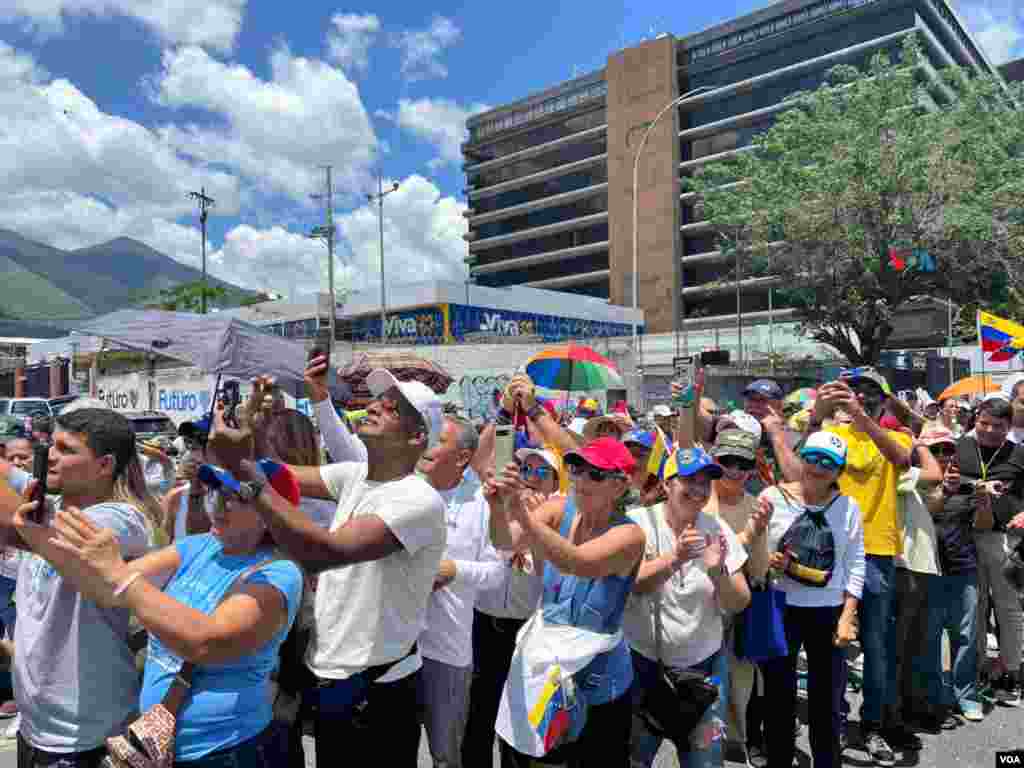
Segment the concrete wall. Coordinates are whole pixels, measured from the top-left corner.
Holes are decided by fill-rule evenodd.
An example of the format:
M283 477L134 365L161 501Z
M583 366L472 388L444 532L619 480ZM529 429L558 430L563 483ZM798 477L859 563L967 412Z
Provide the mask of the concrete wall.
M632 306L633 257L632 237L633 197L632 181L635 152L648 123L679 94L675 62L675 39L667 36L609 56L606 72L608 87L607 103L608 189L610 232L610 299L613 304ZM649 138L640 162L638 181L638 277L639 306L644 308L647 332L670 332L679 313L679 294L675 288L679 283L680 256L679 235L679 113L674 109L661 119Z

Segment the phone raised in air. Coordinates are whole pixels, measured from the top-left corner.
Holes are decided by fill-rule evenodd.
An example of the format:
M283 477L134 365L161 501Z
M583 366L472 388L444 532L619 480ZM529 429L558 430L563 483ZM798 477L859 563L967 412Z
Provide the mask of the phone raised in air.
M35 445L33 451L33 476L35 483L30 501L38 502L36 507L31 514L31 521L41 525L46 518L46 496L48 492L47 481L49 458L49 445L42 443Z
M495 458L494 467L495 475L498 476L502 473L507 465L514 460L515 442L515 427L512 425L497 425L495 428L495 445L494 452Z

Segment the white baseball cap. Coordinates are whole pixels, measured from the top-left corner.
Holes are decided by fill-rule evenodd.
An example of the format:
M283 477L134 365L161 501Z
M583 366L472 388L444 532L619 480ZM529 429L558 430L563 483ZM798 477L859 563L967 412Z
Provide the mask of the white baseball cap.
M659 404L654 406L653 411L653 417L669 417L673 416L671 408L667 405L663 404Z
M568 430L581 437L584 435L584 430L587 420L586 418L577 417L572 420L568 426Z
M559 468L558 461L554 454L550 451L536 448L523 448L515 451L515 456L520 462L524 462L530 456L536 456L541 459L551 468L557 472Z
M755 436L759 443L762 436L762 427L759 421L753 416L741 410L734 410L722 417L723 421L727 421L733 424L739 429Z
M378 368L370 372L366 379L367 387L374 398L379 397L392 388L396 386L402 396L420 415L428 431L427 449L434 447L439 443L444 421L442 405L439 397L425 384L415 381L399 382L388 369Z

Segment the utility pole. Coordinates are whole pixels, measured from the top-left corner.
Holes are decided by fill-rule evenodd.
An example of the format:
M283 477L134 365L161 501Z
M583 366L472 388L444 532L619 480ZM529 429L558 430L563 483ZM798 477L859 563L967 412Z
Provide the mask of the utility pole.
M334 273L334 248L336 233L333 216L333 200L332 165L324 165L326 190L324 200L326 225L314 228L310 236L326 240L328 251L328 274L330 307L329 318L329 326L330 342L327 348L332 351L336 340L336 299Z
M382 175L378 173L378 194L367 194L367 199L369 203L378 202L379 231L381 311L381 344L386 343L386 302L384 260L384 233L383 202L385 197L399 189L399 183L395 181L389 190L384 191Z
M215 200L204 193L206 188L201 188L200 192L190 191L187 196L196 201L199 207L199 214L202 237L202 272L201 295L201 314L207 314L207 280L206 247L207 239L206 228L209 208L215 206Z

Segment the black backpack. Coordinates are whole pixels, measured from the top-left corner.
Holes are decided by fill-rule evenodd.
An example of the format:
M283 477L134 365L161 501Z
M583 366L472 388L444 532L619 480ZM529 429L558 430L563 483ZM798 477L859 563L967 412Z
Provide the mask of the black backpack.
M777 551L790 554L791 558L785 574L800 584L810 587L823 588L827 586L831 578L835 561L835 543L833 534L826 518L827 511L842 495L837 493L824 509L817 511L806 509L800 514L783 535L778 544Z

